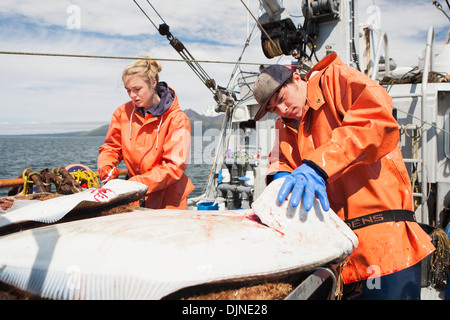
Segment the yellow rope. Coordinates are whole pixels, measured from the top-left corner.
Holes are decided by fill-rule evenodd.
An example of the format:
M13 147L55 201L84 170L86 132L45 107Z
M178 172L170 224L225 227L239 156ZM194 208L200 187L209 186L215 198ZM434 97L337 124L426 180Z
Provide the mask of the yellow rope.
M93 188L98 188L99 186L99 179L97 174L91 171L87 171L79 169L75 172L70 172L71 175L75 181L81 185L82 183L86 182L88 188L95 187Z
M28 180L28 176L26 175L26 171L30 169L28 168L22 172L22 178L24 182L23 189L23 194L25 194L25 195L29 193L29 184L33 182L30 180Z
M29 167L22 172L22 176L24 183L23 190L23 194L26 195L30 193L31 185L35 184L34 183L33 180L30 179L31 176L35 175L35 174L40 176L40 174L31 170ZM27 176L26 172L29 170L30 170L30 172Z

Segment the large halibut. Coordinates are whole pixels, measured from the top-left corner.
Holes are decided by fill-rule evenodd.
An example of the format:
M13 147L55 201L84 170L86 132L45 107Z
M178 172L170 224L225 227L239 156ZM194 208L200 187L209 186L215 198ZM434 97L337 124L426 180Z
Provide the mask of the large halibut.
M323 212L318 201L307 215L299 208L291 212L286 203L280 206L276 202L276 195L282 181L275 180L254 203L253 209L229 211L141 210L127 213L56 224L15 233L0 237L0 281L39 296L52 299L160 299L183 288L200 284L258 278L307 270L326 263L343 261L357 245L357 236L331 211Z
M114 204L125 203L129 203L138 200L145 195L148 187L142 183L131 181L127 181L120 179L116 179L108 182L101 188L93 188L74 194L62 196L44 201L22 200L19 206L14 206L4 212L0 211L0 228L15 224L19 224L30 221L46 223L53 223L61 219L66 215L73 210L79 210L106 207Z

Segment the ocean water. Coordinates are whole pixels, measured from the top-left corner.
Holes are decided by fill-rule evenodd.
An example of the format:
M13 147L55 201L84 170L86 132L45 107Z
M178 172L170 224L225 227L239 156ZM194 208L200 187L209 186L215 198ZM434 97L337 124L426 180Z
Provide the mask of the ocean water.
M99 136L82 137L60 136L2 136L0 139L0 180L18 178L25 169L29 168L34 171L38 172L45 168L51 169L78 163L88 166L91 170L96 171L97 167L98 148L102 145L105 137ZM192 181L196 189L191 193L189 197L195 197L201 194L211 166L207 164L189 164L186 173ZM0 197L6 196L9 188L0 188ZM118 168L126 168L123 164Z

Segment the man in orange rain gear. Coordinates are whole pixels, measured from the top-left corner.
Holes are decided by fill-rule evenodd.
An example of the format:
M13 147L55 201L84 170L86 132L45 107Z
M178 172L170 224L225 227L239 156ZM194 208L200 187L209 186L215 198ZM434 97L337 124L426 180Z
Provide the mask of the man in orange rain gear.
M117 165L123 160L128 170L129 180L139 182L147 185L148 189L145 199L145 207L155 209L172 208L187 209L187 197L194 188L193 184L184 172L189 158L191 132L189 119L179 106L176 94L165 82L159 82L160 63L156 60L140 59L127 66L122 77L126 91L132 100L117 108L114 112L104 144L99 148L98 167L101 181L105 181L118 177Z
M298 206L300 202L309 212L316 194L325 211L330 207L351 227L358 237L359 243L342 272L348 299L352 295L364 299L420 299L420 261L435 250L429 237L415 221L414 216L411 183L398 146L399 136L398 124L392 114L392 100L383 87L355 69L345 65L335 53L323 58L302 80L298 73L279 65L270 66L263 70L255 82L254 91L255 98L261 106L254 120L259 120L268 112L273 112L282 117L277 122L278 143L271 152L268 182L281 176L285 176L285 181L278 194L278 200L281 204L291 192L290 206Z

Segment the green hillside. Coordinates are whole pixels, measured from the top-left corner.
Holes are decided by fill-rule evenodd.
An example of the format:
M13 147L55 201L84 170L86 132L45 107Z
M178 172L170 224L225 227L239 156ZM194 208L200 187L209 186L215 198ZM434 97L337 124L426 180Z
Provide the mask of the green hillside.
M191 124L191 135L197 134L199 133L194 131L194 126L196 122L201 122L202 130L202 134L207 130L212 128L220 130L222 126L223 120L225 115L223 114L216 116L213 117L201 115L191 109L188 109L184 111L187 116L189 117Z
M109 124L107 124L92 130L83 132L77 134L77 136L106 136L107 131L109 127Z

